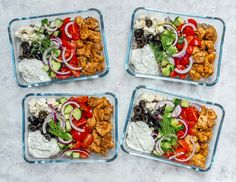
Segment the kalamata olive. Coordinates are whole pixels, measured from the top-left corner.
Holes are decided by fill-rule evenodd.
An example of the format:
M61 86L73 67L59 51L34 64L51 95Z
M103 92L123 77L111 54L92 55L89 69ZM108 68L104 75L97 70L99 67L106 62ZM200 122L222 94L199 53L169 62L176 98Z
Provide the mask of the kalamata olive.
M153 23L151 19L147 19L146 18L145 23L147 27L151 27Z
M31 116L28 117L28 121L33 124L35 125L39 124L37 122L37 118L36 117L31 115Z
M149 121L149 117L146 113L143 117L142 115L142 118L141 118L143 122L148 123Z
M146 36L149 43L153 42L153 41L155 38L156 37L152 34L149 34Z
M142 112L142 108L141 107L137 105L137 106L134 107L134 113L138 115L140 115Z
M138 115L134 115L132 119L134 121L140 121L141 119L142 118Z
M142 37L144 32L143 29L136 29L134 33L135 38L137 38Z
M28 42L22 42L21 45L22 49L29 49L30 46Z
M34 54L35 58L41 60L42 60L42 54L40 50L36 50Z
M44 135L45 139L48 139L46 140L50 141L52 137L51 136L49 133L47 133Z
M139 105L142 109L144 109L146 105L146 104L145 100L140 100Z
M31 124L28 126L28 130L32 132L35 132L37 130L37 126L36 126L32 124Z
M41 110L38 115L38 118L44 120L47 116L48 115L46 111Z

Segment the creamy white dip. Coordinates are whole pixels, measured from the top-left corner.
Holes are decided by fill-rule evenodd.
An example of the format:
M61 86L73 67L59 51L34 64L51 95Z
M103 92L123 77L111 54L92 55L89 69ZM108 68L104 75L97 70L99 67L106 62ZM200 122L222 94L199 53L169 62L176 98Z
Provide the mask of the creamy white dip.
M28 146L29 152L33 157L38 158L48 158L56 155L60 152L60 148L57 143L56 139L52 139L49 141L46 140L44 136L43 136L39 130L38 130L34 132L30 132L28 135Z
M136 72L142 73L153 74L158 74L159 72L159 68L157 62L156 62L154 54L150 46L148 45L147 45L143 47L145 48L140 49L136 49L132 50L131 55L131 62L134 66Z
M18 69L22 76L25 81L29 83L34 83L50 81L51 79L48 75L43 69L43 64L40 60L34 59L23 59L18 65Z
M126 142L129 147L135 150L142 152L151 153L152 149L153 150L155 143L155 142L152 136L151 135L152 131L148 126L147 124L141 121L137 121L139 122L131 122L128 128L128 135L126 139Z

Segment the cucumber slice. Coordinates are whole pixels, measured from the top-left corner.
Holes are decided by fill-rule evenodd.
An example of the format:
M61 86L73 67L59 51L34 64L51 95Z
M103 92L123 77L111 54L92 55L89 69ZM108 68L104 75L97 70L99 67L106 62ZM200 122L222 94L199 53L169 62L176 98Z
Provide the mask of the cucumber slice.
M59 18L57 18L54 22L55 26L59 27L58 28L62 26L63 22L63 20Z
M58 143L58 146L61 148L63 148L65 145L61 143Z
M65 114L65 119L68 120L69 120L70 115L69 114Z
M56 78L56 74L52 71L50 72L49 73L49 77L52 78Z
M80 109L78 108L76 108L73 113L74 118L77 120L79 120L81 117L82 113Z
M47 65L43 65L42 68L44 70L47 72L49 71L49 66Z
M64 111L65 114L69 114L73 109L74 108L70 105L67 105Z
M64 97L63 97L59 99L59 103L62 104L64 104L68 99Z
M80 158L80 153L78 152L73 152L72 155L72 157L76 159Z
M174 21L175 22L173 22L176 27L177 27L184 23L184 21L181 17L177 16Z
M68 151L64 153L66 154L65 155L69 157L71 156L73 152L72 151Z
M51 62L52 68L53 70L58 71L61 67L61 63L53 60Z
M53 51L53 52L56 57L59 57L61 53L61 51L56 49Z
M69 132L71 131L71 126L69 121L67 121L66 124L66 131Z
M56 38L57 37L61 35L61 31L60 30L56 30L58 31L53 32L53 34Z
M182 99L181 104L182 107L188 107L189 106L189 102L185 99Z

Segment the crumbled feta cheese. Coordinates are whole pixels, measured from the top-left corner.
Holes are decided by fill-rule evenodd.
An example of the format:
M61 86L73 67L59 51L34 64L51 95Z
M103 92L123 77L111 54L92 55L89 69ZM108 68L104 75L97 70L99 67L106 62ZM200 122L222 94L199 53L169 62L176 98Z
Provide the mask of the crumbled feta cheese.
M31 114L36 117L38 117L39 112L42 110L48 112L52 111L51 110L47 103L47 100L43 98L37 99L34 98L30 100L28 104L29 106L29 110L30 114Z

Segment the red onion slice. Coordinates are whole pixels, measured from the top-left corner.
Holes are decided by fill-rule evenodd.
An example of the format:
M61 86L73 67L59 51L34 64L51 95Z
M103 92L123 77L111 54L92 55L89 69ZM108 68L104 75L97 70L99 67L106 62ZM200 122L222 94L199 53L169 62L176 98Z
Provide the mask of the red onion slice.
M66 75L70 73L70 71L64 72L60 72L54 69L51 62L52 60L51 61L52 57L53 56L50 56L49 61L49 65L53 72L55 72L57 74L62 75Z
M57 30L59 28L57 27L52 28L47 26L47 24L44 24L45 29L50 32L53 32Z
M62 155L63 156L65 156L66 152L79 152L84 153L89 156L90 155L89 151L80 149L71 149L64 151Z
M186 153L183 152L179 152L181 153L177 153L174 155L169 157L168 159L171 160L175 158L184 154Z
M202 110L201 105L197 103L192 103L191 106L194 106L200 113Z
M171 115L171 116L175 118L179 116L181 113L182 109L180 105L177 105L174 109Z
M192 142L193 146L193 150L191 154L190 156L189 154L189 157L185 159L178 159L177 157L173 159L175 159L177 161L182 162L186 162L190 160L194 155L196 150L196 146L193 140L191 139L189 140Z
M74 105L78 108L80 108L80 105L77 103L73 101L68 101L64 103L61 108L61 113L64 118L65 116L64 111L66 106L72 104L70 105Z
M46 128L47 123L48 123L53 119L53 115L49 115L45 118L44 122L42 126L43 134L46 134L47 133ZM64 130L65 126L65 122L64 118L59 115L56 116L57 118L60 122L61 129L62 127Z
M72 59L73 55L72 53L71 56L67 59L65 58L65 54L66 48L63 48L62 55L62 59L66 66L72 70L80 70L83 68L81 67L74 67L69 64L68 61Z
M158 108L163 106L166 105L171 106L169 107L174 107L175 106L173 102L172 101L164 100L166 101L161 101L156 104L155 108L158 110Z
M184 29L189 26L193 28L194 31L196 31L196 29L197 29L195 25L191 23L187 23L183 25L181 29L181 31L182 33Z
M54 38L49 39L56 44L55 45L59 48L62 44L62 42L60 38L58 37Z
M72 117L75 110L75 108L70 114L69 120L71 127L77 131L81 132L85 132L85 130L74 125L73 120L72 122Z
M44 64L47 65L48 65L49 61L47 58L48 53L51 51L51 48L48 48L44 51L42 59Z
M179 74L184 74L188 73L191 69L193 65L193 60L191 56L189 59L189 64L187 68L183 70L179 70L178 68L175 68L175 72L177 72Z
M68 38L72 38L72 36L68 31L69 26L70 26L75 22L68 22L65 26L65 34L66 34Z
M179 52L177 53L172 55L172 57L180 57L184 55L188 47L188 42L186 38L184 38L184 45L183 49Z
M63 138L58 138L59 142L63 144L68 144L72 143L73 139L71 137L71 139L67 141L62 139Z
M169 62L173 65L175 65L175 61L174 61L173 57L168 57Z
M53 59L61 63L63 63L63 60L57 58L53 52L53 50L51 54L53 58Z
M185 137L187 135L188 131L188 126L185 121L184 121L181 119L177 119L178 121L184 124L185 128L185 132L183 136L179 138L181 138L181 139Z
M173 31L175 35L175 40L172 45L175 46L177 44L178 40L178 33L176 29L176 27L175 29L172 25L168 24L163 24L163 27L169 28L169 29L173 30Z

